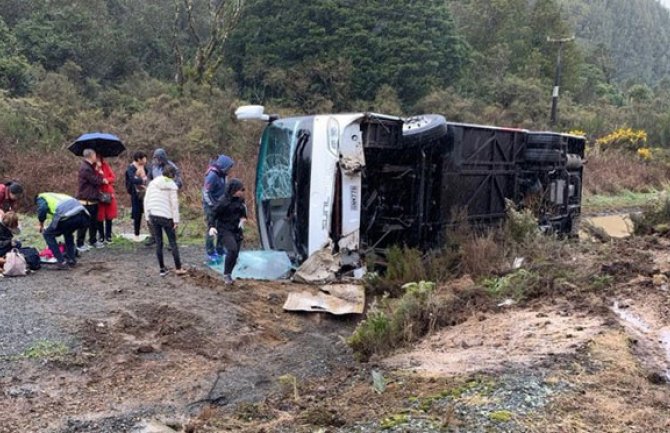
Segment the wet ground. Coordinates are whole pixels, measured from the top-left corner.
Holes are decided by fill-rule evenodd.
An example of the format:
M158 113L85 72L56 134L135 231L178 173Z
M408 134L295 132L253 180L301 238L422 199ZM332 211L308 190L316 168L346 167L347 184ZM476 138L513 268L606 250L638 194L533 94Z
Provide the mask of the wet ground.
M207 405L226 406L248 401L258 401L279 386L278 377L289 374L306 379L325 375L336 369L345 368L354 361L342 338L350 334L354 325L352 320L284 314L280 308L290 287L277 283L240 283L230 288L198 266L186 277L159 277L152 250L125 246L86 253L75 270L68 272L45 269L25 278L0 280L0 408L2 432L127 432L140 419L160 415L186 417L197 414ZM198 263L201 254L198 249L183 248L186 263Z
M670 241L620 240L608 246L612 261L601 267L614 286L601 295L560 294L525 305L509 305L474 315L467 321L432 334L413 348L366 364L357 363L345 342L360 318L338 318L322 314L288 314L281 309L288 293L306 287L281 283L240 282L232 287L223 286L220 276L202 268L200 248L184 247L181 253L192 268L187 277L159 277L152 250L126 243L87 254L72 273L46 269L22 279L0 279L0 432L47 432L51 433L116 432L401 432L664 432L670 429L670 392L667 384L670 352L670 299L667 287L670 270ZM384 390L372 387L372 371L384 376Z

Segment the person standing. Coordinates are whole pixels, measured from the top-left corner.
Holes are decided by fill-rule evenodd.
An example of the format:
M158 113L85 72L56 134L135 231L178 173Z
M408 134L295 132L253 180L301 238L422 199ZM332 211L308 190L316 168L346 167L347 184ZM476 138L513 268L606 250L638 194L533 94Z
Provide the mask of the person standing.
M23 196L24 190L22 185L17 182L7 182L9 183L0 184L0 219L5 212L16 211L17 205L18 200Z
M243 228L247 215L247 210L244 198L245 187L239 179L233 178L227 185L226 192L220 199L214 207L209 223L209 234L212 236L221 236L226 250L226 254L224 266L224 282L228 285L233 284L232 273L238 258L243 239Z
M166 233L173 257L177 275L186 275L186 270L182 269L178 246L176 240L176 232L180 219L178 197L178 187L174 179L177 174L174 166L168 165L162 170L162 175L154 178L148 185L144 200L144 207L146 214L146 218L151 224L156 245L156 252L161 276L166 276L169 272L164 263L163 246L163 232Z
M87 251L92 247L101 248L105 245L96 239L96 235L98 230L98 208L101 186L107 183L101 171L97 165L97 156L95 151L91 149L85 149L83 153L83 160L80 166L78 174L78 191L76 197L87 211L90 217L88 227L81 227L77 233L77 250L82 251ZM85 240L87 229L89 236L89 245L86 245Z
M205 218L205 223L209 224L214 207L225 192L227 174L234 165L234 161L229 157L222 154L210 165L206 173L202 192L203 202L203 207ZM216 245L215 247L214 236L209 236L209 229L205 234L205 247L208 260L212 263L219 263L224 253L223 238L222 234L216 235Z
M38 195L35 199L40 234L42 233L47 245L57 260L56 269L61 270L67 270L72 266L76 266L76 250L74 238L74 233L82 229L85 230L91 226L89 213L84 205L74 198L64 194L46 192ZM60 250L56 237L63 235L65 243L65 257ZM44 229L44 223L49 215L52 215L51 223Z
M106 194L109 199L109 202L99 202L97 218L99 223L98 228L99 238L106 243L112 243L112 230L113 220L117 218L118 214L118 207L114 187L116 176L110 165L101 157L99 157L98 166L103 175L104 182L100 189L102 194Z
M160 148L154 151L151 165L147 173L149 182L162 175L165 168L169 166L173 167L176 173L173 180L179 189L183 188L183 184L180 170L174 162L168 159L167 153L164 149Z
M143 201L146 190L147 181L148 177L146 173L147 156L144 152L138 151L133 154L133 162L128 167L125 174L125 181L126 189L131 198L131 216L133 220L135 238L138 239L140 233L142 218L144 211Z
M182 189L183 184L180 171L176 164L168 158L167 153L164 149L160 148L154 151L151 164L147 170L148 182L150 182L154 179L162 175L165 168L169 166L175 170L175 176L173 180L179 189ZM154 230L151 226L151 221L147 221L150 229L150 235L146 242L146 246L152 246L155 242L153 235Z

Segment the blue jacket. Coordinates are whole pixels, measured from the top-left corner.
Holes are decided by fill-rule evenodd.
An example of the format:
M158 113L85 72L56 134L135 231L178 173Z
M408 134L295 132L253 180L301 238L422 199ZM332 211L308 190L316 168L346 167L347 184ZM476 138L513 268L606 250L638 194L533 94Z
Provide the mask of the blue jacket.
M203 202L203 206L207 209L212 209L223 195L224 195L226 186L226 177L229 171L234 165L234 161L229 157L225 155L220 155L210 166L205 176L204 186L202 190Z
M166 151L163 149L157 149L154 151L152 164L147 168L147 172L148 182L158 177L162 176L164 167L167 165L170 165L175 168L176 172L176 176L173 180L181 190L183 183L180 170L175 163L168 159Z

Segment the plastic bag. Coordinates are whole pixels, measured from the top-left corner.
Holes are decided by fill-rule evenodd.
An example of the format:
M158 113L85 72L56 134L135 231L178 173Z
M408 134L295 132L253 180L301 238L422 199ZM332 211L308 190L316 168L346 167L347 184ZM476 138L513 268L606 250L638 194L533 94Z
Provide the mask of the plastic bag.
M5 258L5 262L3 272L4 277L10 277L23 276L27 275L27 266L25 258L16 248L6 254Z

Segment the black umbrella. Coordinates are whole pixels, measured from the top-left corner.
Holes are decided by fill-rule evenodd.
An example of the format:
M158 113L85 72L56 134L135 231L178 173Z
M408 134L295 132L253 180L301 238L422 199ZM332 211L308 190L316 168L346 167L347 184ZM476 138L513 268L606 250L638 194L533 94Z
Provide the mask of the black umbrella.
M106 157L116 157L126 150L125 146L117 136L105 133L99 133L88 133L81 136L71 145L68 148L72 153L78 156L82 156L85 149L93 149L99 156Z

